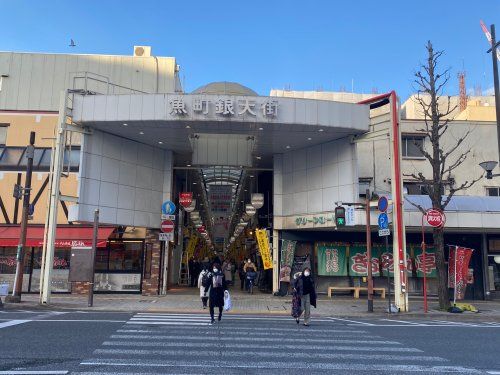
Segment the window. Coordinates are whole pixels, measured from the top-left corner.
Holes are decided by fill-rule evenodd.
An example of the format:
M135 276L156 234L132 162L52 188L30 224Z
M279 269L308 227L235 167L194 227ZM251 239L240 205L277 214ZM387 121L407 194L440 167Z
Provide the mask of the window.
M17 171L26 169L27 159L25 156L25 147L6 147L0 145L0 170L12 170ZM50 167L52 152L51 148L35 148L33 163L33 171L48 171ZM63 167L66 172L69 163L71 173L72 172L78 172L79 168L80 154L80 147L74 147L70 150L66 148L64 155L64 163Z
M429 185L420 183L416 183L408 182L409 183L404 183L404 186L405 194L414 195L428 195L429 193ZM442 188L441 195L445 195L445 191L444 186Z
M500 196L500 187L487 187L486 190L486 195L489 196L493 196L497 197Z
M107 272L129 272L142 273L143 241L126 241L122 242L118 241L111 241L106 249L97 249L96 258L96 271Z
M370 188L370 184L372 179L371 177L362 178L364 177L360 178L359 179L359 197L362 198L366 198L366 190Z
M6 144L7 132L9 124L1 123L0 124L0 145L4 145Z
M402 135L402 156L408 158L423 158L423 154L422 154L421 150L424 146L424 137L418 136Z

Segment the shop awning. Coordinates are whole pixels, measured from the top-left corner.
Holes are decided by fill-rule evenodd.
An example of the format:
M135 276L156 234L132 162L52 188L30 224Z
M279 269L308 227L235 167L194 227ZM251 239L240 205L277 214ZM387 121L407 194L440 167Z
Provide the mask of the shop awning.
M55 246L59 248L84 247L88 247L92 246L92 240L93 228L89 226L85 227L77 226L69 226L65 227L57 227L56 232L56 237ZM5 225L0 227L0 246L16 247L18 245L20 236L20 226ZM44 236L44 226L28 226L26 241L26 247L42 247ZM116 227L100 227L98 230L98 236L97 247L106 247L107 240Z

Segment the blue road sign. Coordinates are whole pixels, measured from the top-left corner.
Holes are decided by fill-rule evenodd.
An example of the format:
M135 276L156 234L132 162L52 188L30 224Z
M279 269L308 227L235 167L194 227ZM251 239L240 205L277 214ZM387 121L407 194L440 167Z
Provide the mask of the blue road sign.
M379 229L388 229L389 222L388 217L386 213L380 213L378 217L378 223Z
M381 196L378 201L378 210L382 212L383 212L387 211L388 205L388 200L385 196Z
M165 201L162 205L162 213L165 215L171 215L175 213L176 209L176 207L174 203L170 201Z

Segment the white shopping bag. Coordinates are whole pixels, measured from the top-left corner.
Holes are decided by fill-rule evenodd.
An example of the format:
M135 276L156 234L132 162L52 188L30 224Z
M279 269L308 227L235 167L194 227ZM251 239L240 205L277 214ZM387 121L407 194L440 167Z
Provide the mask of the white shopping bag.
M229 311L232 307L232 303L230 295L228 291L226 290L224 293L224 309L225 311Z

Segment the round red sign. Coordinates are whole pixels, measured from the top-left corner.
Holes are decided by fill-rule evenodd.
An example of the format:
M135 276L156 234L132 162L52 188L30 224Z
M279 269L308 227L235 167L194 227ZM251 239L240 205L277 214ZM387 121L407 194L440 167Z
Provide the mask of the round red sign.
M446 221L446 217L444 213L438 210L434 209L429 209L426 213L425 217L428 224L433 227L442 227L444 226Z
M163 220L161 224L161 231L164 233L171 233L174 229L175 225L173 221L169 220Z

